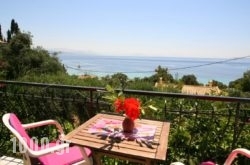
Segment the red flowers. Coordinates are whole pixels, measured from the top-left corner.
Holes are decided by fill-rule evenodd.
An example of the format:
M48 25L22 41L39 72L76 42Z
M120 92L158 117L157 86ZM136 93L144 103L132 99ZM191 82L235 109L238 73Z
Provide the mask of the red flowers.
M118 112L125 112L126 116L132 119L133 120L137 119L138 117L139 119L140 113L140 103L136 98L130 97L132 98L126 98L124 99L120 98L116 99L114 103L115 109Z

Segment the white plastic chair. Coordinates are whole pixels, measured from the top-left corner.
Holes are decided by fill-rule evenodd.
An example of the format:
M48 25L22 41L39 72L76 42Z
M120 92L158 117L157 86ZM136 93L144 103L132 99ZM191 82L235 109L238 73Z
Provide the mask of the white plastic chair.
M250 150L243 148L236 148L238 149L234 149L228 156L224 164L225 165L231 165L234 160L236 159L239 154L247 157L250 158Z
M226 160L223 165L231 165L235 159L236 159L238 155L242 155L247 157L250 158L250 150L243 148L236 148L238 149L234 149L228 156ZM210 161L205 161L207 162L203 162L199 165L217 165L214 162ZM185 165L181 162L174 162L169 165Z
M8 129L14 134L23 148L23 159L25 165L29 165L39 163L45 165L55 165L53 164L62 165L68 165L72 164L76 165L85 164L87 165L92 164L91 151L89 148L84 147L72 146L68 143L60 142L62 143L49 143L44 146L38 146L34 140L34 139L29 137L29 136L25 130L30 128L34 128L42 126L51 125L55 125L58 130L60 134L59 139L65 135L61 126L57 121L53 120L48 120L32 123L26 124L22 124L15 114L11 113L7 113L2 118L3 122Z

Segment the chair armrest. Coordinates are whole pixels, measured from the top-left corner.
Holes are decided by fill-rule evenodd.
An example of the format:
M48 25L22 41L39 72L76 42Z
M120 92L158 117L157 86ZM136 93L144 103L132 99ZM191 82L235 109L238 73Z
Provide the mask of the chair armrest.
M57 152L55 151L61 152L59 151L65 149L69 147L69 143L61 143L63 144L59 144L55 146L50 147L43 149L36 151L32 150L28 148L28 151L31 157L38 157L48 154L53 153ZM66 152L67 152L67 150L63 151Z
M49 125L55 125L60 134L60 138L64 137L65 136L62 126L55 120L45 120L43 121L35 122L26 124L22 124L22 125L24 128L25 129L35 128L38 127Z
M224 165L231 165L233 161L237 156L239 154L240 154L249 158L250 158L250 150L242 148L238 148L234 150L230 153L225 162Z

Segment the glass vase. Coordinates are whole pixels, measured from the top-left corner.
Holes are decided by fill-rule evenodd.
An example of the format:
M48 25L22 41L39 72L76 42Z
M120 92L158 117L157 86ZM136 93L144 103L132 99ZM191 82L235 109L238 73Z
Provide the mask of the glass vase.
M131 119L127 117L125 117L122 123L123 131L123 132L128 133L132 133L135 126L134 120Z

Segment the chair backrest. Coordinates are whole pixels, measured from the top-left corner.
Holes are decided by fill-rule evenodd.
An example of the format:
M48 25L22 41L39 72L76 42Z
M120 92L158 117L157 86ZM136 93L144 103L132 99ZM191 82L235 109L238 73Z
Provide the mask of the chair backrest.
M242 155L248 158L250 158L250 150L249 150L245 148L237 148L232 151L231 152L228 156L224 164L225 165L231 165L235 159L236 159L238 155Z
M13 113L8 113L3 116L3 121L6 127L18 138L19 142L23 145L25 149L32 149L30 150L38 149L38 147L36 143L30 137L25 130L17 116Z
M61 148L69 147L69 144L64 143L57 146L54 146L57 144L51 144L51 146L56 147L51 153L52 149L48 151L38 146L39 145L35 143L35 140L28 135L25 129L26 128L28 128L26 124L26 127L22 124L16 115L12 113L7 113L9 114L5 114L2 118L3 122L8 129L15 135L24 148L23 152L21 152L23 155L24 164L30 165L35 164L47 164L52 161L50 164L56 164L58 163L54 161L61 161L60 164L66 164L63 162L73 162L80 161L79 164L84 162L89 165L90 161L85 152L83 154L79 147L70 147L69 153L65 151L66 154L57 154L58 148L63 149Z

